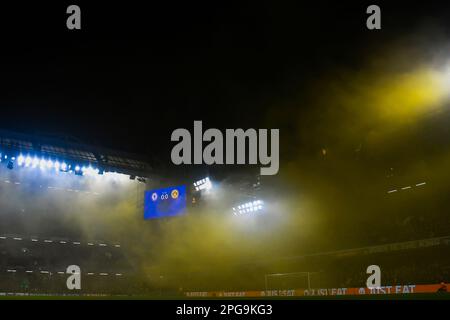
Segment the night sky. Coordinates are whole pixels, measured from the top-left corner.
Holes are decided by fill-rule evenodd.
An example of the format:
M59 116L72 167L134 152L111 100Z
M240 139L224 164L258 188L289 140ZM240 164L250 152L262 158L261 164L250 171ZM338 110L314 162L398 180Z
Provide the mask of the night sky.
M405 35L433 15L433 23L439 24L447 21L448 13L439 2L423 8L408 2L380 3L382 10L382 30L370 31L365 27L367 5L372 3L324 1L279 3L262 2L230 4L226 1L152 4L144 7L140 2L113 4L105 1L94 6L91 1L75 1L82 9L82 31L66 30L66 7L73 3L2 5L0 20L0 36L1 42L0 127L21 132L44 135L72 136L84 142L169 160L171 146L170 135L175 128L182 127L192 130L193 120L203 120L204 127L233 128L279 128L276 123L267 120L269 110L278 109L283 114L283 103L307 93L307 85L327 74L328 70L342 66L357 70L367 54L383 50L383 43L401 35ZM289 127L281 128L282 139L289 134ZM309 108L308 104L298 103L297 108Z

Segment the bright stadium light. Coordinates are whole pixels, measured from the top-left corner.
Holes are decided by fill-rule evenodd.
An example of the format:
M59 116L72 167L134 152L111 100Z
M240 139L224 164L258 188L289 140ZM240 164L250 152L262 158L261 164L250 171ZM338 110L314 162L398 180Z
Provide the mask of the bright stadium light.
M25 161L25 157L21 154L20 154L17 160L19 166L22 166Z
M200 180L194 183L195 190L198 191L204 190L207 191L212 189L212 184L209 178L210 177L206 177L206 178Z
M81 167L78 165L75 166L74 174L79 176L83 176L84 175L84 171L82 170L86 167Z
M61 164L60 171L67 172L69 168L68 165L64 162Z
M51 159L49 158L36 155L32 155L28 154L26 155L19 153L15 155L7 154L0 152L0 162L6 163L8 169L13 169L15 164L16 166L23 167L39 168L45 171L54 169L57 173L59 171L68 173L72 173L79 176L103 176L107 171L103 168L99 168L95 167L90 164L86 165L68 163L62 160ZM207 190L211 189L211 183L208 177L197 182L200 190ZM124 174L112 173L115 179L129 178L129 176ZM145 178L139 178L141 182L145 182Z
M256 200L254 201L245 203L232 208L233 210L233 214L236 215L240 215L255 212L261 211L264 207L264 204L262 200Z
M41 159L39 163L39 165L41 169L45 169L46 167L46 161L45 159Z
M38 166L39 164L39 159L36 157L35 156L32 162L32 167L34 168Z
M27 156L25 159L25 166L28 167L31 165L33 160L32 159L30 156Z

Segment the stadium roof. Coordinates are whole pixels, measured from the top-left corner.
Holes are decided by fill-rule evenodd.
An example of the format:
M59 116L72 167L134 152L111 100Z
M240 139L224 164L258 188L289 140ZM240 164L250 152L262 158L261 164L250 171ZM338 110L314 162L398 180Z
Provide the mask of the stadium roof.
M150 170L150 166L147 160L141 156L129 153L117 151L106 148L92 146L74 141L74 138L67 138L43 137L13 132L4 130L0 130L0 151L12 154L27 154L58 159L68 161L72 161L81 164L89 164L101 168L106 171L111 171L126 174L132 176L147 177Z

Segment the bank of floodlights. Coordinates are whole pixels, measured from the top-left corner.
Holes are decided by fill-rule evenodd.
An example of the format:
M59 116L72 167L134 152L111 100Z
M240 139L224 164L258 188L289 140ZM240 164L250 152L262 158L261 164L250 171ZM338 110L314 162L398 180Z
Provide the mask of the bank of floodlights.
M245 203L232 208L233 210L233 214L236 215L240 215L249 214L257 212L260 212L264 207L264 202L261 200L256 200L254 201Z
M84 175L88 176L101 175L104 171L93 167L90 165L84 166L77 164L69 164L64 161L59 161L55 159L20 154L16 157L5 154L0 153L0 160L7 162L7 168L12 170L16 164L18 167L33 168L38 168L42 170L53 170L57 172L62 172L73 173L76 175Z
M212 189L212 184L209 178L210 177L206 177L206 178L200 180L194 183L195 190L198 191L204 190L207 191Z
M19 167L31 169L38 169L49 172L73 174L79 176L103 176L106 172L110 176L117 178L128 175L124 174L120 174L116 172L108 171L104 167L97 168L88 163L76 163L69 161L60 160L48 157L38 157L37 155L23 154L13 154L0 151L0 163L6 163L6 167L11 170ZM210 189L211 184L208 177L199 181L198 184L199 188L204 189ZM145 183L146 179L143 177L138 177L139 182Z

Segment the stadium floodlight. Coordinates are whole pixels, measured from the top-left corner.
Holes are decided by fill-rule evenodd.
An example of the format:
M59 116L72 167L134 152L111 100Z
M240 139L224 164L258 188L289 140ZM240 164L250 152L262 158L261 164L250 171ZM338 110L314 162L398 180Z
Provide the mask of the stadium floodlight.
M236 215L240 215L255 212L261 211L264 207L264 204L262 200L256 200L254 201L245 203L232 208L233 210L233 214Z
M51 160L48 160L46 164L47 168L50 169L52 168L54 164L53 163Z
M204 190L207 191L211 189L212 189L212 184L209 178L210 177L206 177L206 178L200 180L194 183L195 190L198 191Z
M35 156L32 162L32 167L34 168L38 166L39 164L39 159L36 157Z
M59 170L61 165L60 165L59 161L55 161L54 163L54 167L57 172Z
M17 160L19 166L22 166L25 161L25 157L21 154L20 154Z
M64 162L62 164L61 162L60 171L65 172L67 172L69 170L69 166Z
M46 167L46 163L47 163L45 159L41 159L39 163L39 165L41 169L45 169Z
M83 173L82 168L78 165L76 165L75 168L75 175L79 175L79 176L83 175Z
M30 156L27 156L25 159L25 166L28 167L31 165L33 160L32 159Z

